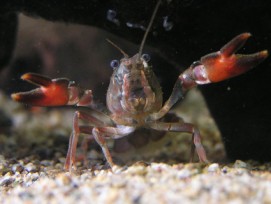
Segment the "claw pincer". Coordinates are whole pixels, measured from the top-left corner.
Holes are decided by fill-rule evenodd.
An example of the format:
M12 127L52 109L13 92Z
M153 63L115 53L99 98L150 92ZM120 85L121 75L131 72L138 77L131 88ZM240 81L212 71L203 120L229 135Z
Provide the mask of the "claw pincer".
M183 85L189 87L192 82L187 80L192 78L195 84L204 84L222 81L239 75L244 73L251 69L264 60L268 55L268 51L266 50L252 54L235 54L245 43L251 35L250 33L244 33L237 36L225 45L217 52L211 53L202 57L199 61L193 64L180 76L188 81L187 85L185 84Z
M80 104L85 103L90 103L92 96L91 90L82 91L79 87L77 87L73 81L69 81L69 79L65 78L61 78L51 79L47 77L37 74L31 73L27 73L20 78L40 87L26 92L21 92L12 94L11 96L13 100L35 106L55 106L72 105L80 103Z

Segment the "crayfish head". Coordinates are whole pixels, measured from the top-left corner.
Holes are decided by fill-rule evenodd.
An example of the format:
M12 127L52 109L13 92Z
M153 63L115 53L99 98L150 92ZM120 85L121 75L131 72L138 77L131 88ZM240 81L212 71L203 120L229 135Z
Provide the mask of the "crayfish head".
M147 112L161 106L162 100L162 94L160 86L151 68L148 64L149 56L145 54L139 57L139 53L130 58L124 57L126 58L121 59L119 66L115 67L107 94L107 103L109 110L113 113L118 112L123 112L131 114L138 114L143 112Z

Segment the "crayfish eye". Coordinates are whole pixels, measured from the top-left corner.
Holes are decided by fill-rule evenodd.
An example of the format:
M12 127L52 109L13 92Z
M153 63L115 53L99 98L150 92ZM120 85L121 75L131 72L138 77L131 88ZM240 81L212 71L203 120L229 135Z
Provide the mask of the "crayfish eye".
M77 86L76 82L74 81L69 81L69 86L68 84L69 87L73 86Z
M112 60L110 64L110 66L114 69L115 69L119 67L119 61L117 60Z
M193 67L193 68L202 64L201 63L200 61L196 61L192 63L191 67Z
M147 54L143 54L141 57L144 61L149 62L150 60L150 56Z

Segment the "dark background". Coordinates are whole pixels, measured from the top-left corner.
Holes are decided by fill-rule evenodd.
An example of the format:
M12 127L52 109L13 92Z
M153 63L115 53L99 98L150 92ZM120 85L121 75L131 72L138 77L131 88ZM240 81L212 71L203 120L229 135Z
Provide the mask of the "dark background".
M173 0L163 2L156 17L150 34L147 40L148 50L152 57L153 64L164 88L165 96L169 94L172 86L181 71L203 55L217 50L233 37L243 32L250 32L254 35L240 52L250 53L266 49L271 50L271 2L264 0L250 0L238 1L234 0L224 1L206 0L182 1ZM71 23L97 27L110 32L122 38L139 44L144 33L140 28L129 28L126 23L131 23L135 26L147 26L149 20L157 1L127 1L123 0L101 1L92 0L84 1L68 1L64 3L44 0L36 1L13 0L0 3L0 65L5 79L1 79L2 87L10 94L19 85L10 80L18 79L20 74L30 70L18 70L20 63L12 61L13 51L16 44L16 36L18 25L18 14L22 12L34 18L43 18L51 21ZM229 159L246 159L271 160L271 127L270 122L271 114L270 83L271 69L270 57L253 70L242 76L219 83L200 87L210 109L221 131ZM109 9L116 11L115 23L107 19L107 13ZM172 29L162 27L165 15L173 25ZM33 70L43 72L42 66ZM138 52L135 49L132 53ZM77 74L81 71L77 69Z

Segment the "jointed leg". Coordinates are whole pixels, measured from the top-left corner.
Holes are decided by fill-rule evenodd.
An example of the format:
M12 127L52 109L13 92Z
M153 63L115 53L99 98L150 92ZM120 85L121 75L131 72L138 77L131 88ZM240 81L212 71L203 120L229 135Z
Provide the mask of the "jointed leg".
M79 135L80 133L91 134L92 127L83 127L79 126L80 112L78 111L76 111L74 115L73 122L73 129L71 135L70 134L69 145L68 150L64 167L67 170L71 171L72 169L72 167L75 162L76 151Z
M192 160L194 149L196 149L200 162L208 162L204 148L201 143L201 137L199 132L192 124L179 122L175 123L168 123L156 121L155 122L149 123L149 127L153 129L162 131L181 132L192 133L192 138L194 146L193 144L191 147L191 151L192 155L191 156L191 160Z
M109 150L107 145L105 139L110 138L114 139L118 139L131 133L135 130L135 128L126 126L122 126L120 127L97 127L93 128L92 133L96 141L100 146L103 152L105 157L111 168L114 166L114 161L113 163L112 157Z
M69 146L67 154L64 168L67 170L71 171L72 167L75 162L76 151L79 135L81 133L90 135L92 134L93 126L100 126L105 125L102 119L98 118L94 115L91 115L91 112L89 113L84 112L80 111L76 111L74 115L73 122L73 130L70 137ZM79 119L83 120L91 124L89 125L91 126L79 126Z

